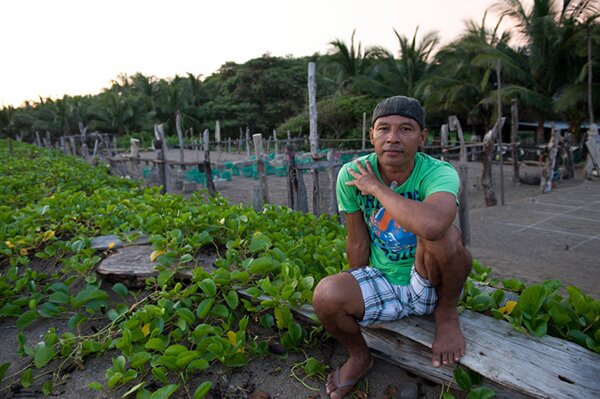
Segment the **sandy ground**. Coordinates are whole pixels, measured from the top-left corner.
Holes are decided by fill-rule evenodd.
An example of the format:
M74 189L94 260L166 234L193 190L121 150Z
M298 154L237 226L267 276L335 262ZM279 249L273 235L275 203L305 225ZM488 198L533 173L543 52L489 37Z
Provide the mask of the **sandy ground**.
M238 369L228 369L217 366L212 367L208 373L195 379L196 385L206 377L216 384L208 397L215 398L319 398L318 389L324 382L317 379L308 379L302 383L294 375L294 366L310 357L314 357L325 364L335 367L343 363L346 356L343 349L334 340L329 340L313 348L308 348L305 353L288 353L284 355L255 360L246 367ZM377 358L374 366L355 392L356 398L394 398L396 391L408 382L415 381L419 386L420 398L439 398L443 387L415 376L398 367ZM124 392L95 392L86 387L92 381L104 382L104 374L113 353L109 353L101 357L87 360L82 370L72 370L65 382L55 389L55 396L63 398L102 398L121 397ZM499 277L516 277L535 282L536 277L544 278L548 271L541 272L534 259L529 259L532 268L522 264L524 257L514 260L483 246L473 255L485 257L485 264L494 268L500 266ZM259 183L254 179L235 176L232 181L216 181L216 189L232 203L251 203L251 192ZM24 362L12 349L16 346L16 330L13 320L0 322L0 363L8 361L13 363L9 374ZM487 212L483 195L478 183L481 173L481 163L469 163L468 176L468 204L476 219ZM510 178L512 173L510 166L504 166L504 202L508 204L535 199L539 194L539 187L513 183ZM286 177L268 176L269 201L274 204L287 205L288 198ZM30 343L39 341L51 325L47 322L38 322L26 328L24 332ZM320 172L321 199L320 204L321 210L327 211L329 206L329 178L327 172ZM30 389L13 392L0 392L0 397L42 397L32 386ZM212 162L240 161L246 158L245 154L224 154L212 155ZM583 183L581 177L559 182L555 191L565 190ZM305 173L304 178L307 188L309 206L312 210L312 176ZM494 170L496 191L499 204L501 200L499 173L499 165ZM528 167L526 173L539 173L540 167ZM177 159L180 152L172 150L169 159ZM65 327L58 321L54 321L58 333ZM195 160L195 153L188 151L185 156L190 160ZM568 273L563 269L555 273L566 277ZM192 382L191 389L196 387Z

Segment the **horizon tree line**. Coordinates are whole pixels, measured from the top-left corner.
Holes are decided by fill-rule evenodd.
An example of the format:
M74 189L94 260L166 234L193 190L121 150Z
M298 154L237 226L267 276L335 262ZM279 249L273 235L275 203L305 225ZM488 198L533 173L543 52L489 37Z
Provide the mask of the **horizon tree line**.
M377 102L388 96L400 94L418 98L427 109L427 124L435 129L451 114L457 115L462 124L474 133L482 135L494 124L499 109L506 114L513 98L518 100L522 118L537 123L536 143L544 143L544 122L559 119L567 122L576 138L584 121L590 123L600 112L600 69L597 62L600 39L600 0L500 0L491 7L500 14L499 20L488 27L487 11L479 22L468 21L459 37L442 47L436 31L420 33L418 27L411 38L392 30L398 40L398 52L394 54L379 46L363 47L353 31L349 42L337 38L331 41L329 53L300 57L276 57L266 54L241 64L227 62L215 73L207 77L191 73L171 78L160 78L137 73L131 76L120 74L99 94L27 101L20 107L7 106L0 109L0 131L2 136L32 138L35 131L49 132L53 138L78 133L80 122L90 130L121 135L151 131L155 123L162 123L167 134L175 134L175 114L180 112L184 129L198 134L219 120L223 137L237 138L244 129L267 134L274 129L308 132L307 65L311 61L317 64L317 99L319 135L325 138L360 138L364 111L369 114ZM500 30L502 21L513 27L510 32Z

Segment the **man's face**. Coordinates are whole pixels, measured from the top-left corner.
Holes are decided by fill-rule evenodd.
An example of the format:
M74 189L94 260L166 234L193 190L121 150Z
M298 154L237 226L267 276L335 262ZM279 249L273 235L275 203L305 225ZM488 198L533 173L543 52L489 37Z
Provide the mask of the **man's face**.
M416 153L421 145L424 145L427 135L427 129L421 129L418 123L413 119L398 115L391 115L381 117L376 120L374 125L370 130L370 140L373 145L379 161L384 166L390 166L395 167L412 164Z

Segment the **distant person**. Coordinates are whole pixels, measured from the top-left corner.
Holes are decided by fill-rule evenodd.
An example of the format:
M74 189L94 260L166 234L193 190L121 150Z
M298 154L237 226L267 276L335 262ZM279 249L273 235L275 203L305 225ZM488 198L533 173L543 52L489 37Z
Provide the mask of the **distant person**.
M375 107L370 130L370 139L375 151L343 166L338 176L337 189L339 208L344 214L348 230L346 249L350 270L324 278L315 289L313 301L315 312L324 326L348 351L350 357L341 367L329 374L324 390L330 398L341 398L353 389L354 384L372 367L373 358L360 332L360 327L376 322L396 320L411 315L424 315L433 313L435 321L432 363L434 367L457 362L465 353L466 343L460 327L457 305L463 287L472 265L472 259L462 242L460 233L453 223L457 211L459 179L455 169L448 163L437 160L419 151L426 141L425 114L421 104L415 99L402 96L395 96L384 100Z

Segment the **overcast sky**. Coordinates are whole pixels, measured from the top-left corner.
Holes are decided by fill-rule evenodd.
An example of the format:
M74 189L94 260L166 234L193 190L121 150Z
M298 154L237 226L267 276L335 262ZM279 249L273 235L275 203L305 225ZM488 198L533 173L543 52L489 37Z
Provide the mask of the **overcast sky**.
M163 78L170 78L190 72L196 75L210 76L226 61L241 63L266 53L276 56L303 56L330 51L329 42L337 38L349 43L352 32L356 28L355 39L365 45L380 45L397 54L398 44L393 29L411 38L418 25L420 34L437 29L445 43L454 39L463 31L465 20L470 19L480 22L486 10L494 0L275 0L164 0L0 0L0 35L2 39L0 63L0 106L19 105L25 100L37 101L39 97L60 98L64 95L97 94L121 73L132 75L138 72ZM495 22L496 14L488 15L488 26Z

